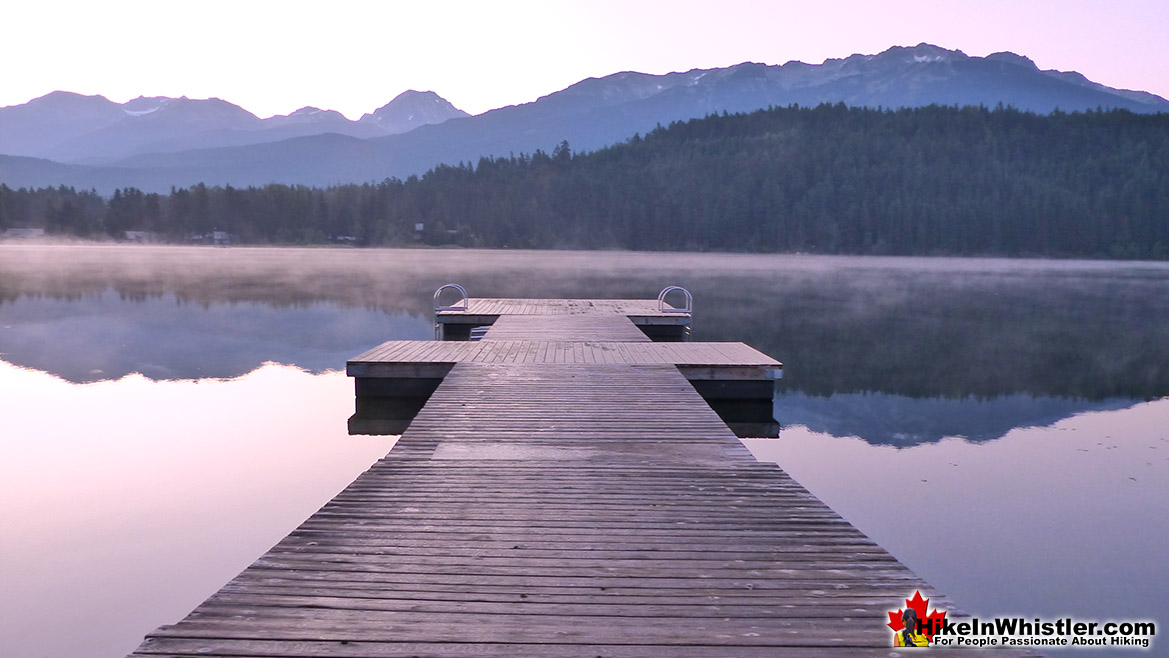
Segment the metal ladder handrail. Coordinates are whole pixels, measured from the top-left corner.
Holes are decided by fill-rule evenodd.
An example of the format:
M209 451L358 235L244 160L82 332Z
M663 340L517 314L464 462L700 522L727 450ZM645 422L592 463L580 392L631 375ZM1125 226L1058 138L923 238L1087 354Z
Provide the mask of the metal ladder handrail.
M443 311L466 311L469 304L469 297L467 291L460 284L449 283L443 285L436 290L434 294L434 314L435 336L436 341L442 338L441 326L438 320L439 313ZM439 299L442 292L448 288L457 290L461 294L460 305L440 305Z
M668 286L662 290L658 297L658 311L664 313L679 313L692 314L692 296L690 292L684 288L679 286ZM685 297L685 308L664 308L666 296L670 293L675 291L681 291Z
M437 289L434 295L434 309L436 313L442 311L466 311L468 306L469 298L467 292L461 285L452 283L445 284ZM439 298L442 292L449 288L456 289L461 295L461 306L443 306L439 304Z

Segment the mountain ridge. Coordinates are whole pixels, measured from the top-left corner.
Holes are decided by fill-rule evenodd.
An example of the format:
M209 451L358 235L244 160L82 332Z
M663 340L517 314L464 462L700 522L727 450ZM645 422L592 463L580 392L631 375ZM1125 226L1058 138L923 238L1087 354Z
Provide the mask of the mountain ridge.
M4 154L52 160L65 164L108 165L125 158L157 152L172 152L273 142L311 135L334 133L366 138L402 133L419 126L467 114L432 92L404 92L370 115L376 120L352 121L336 111L307 106L287 115L276 115L262 119L236 104L217 98L200 99L142 96L120 104L99 95L88 96L64 91L55 91L20 105L0 108L0 148ZM420 108L416 97L423 97L428 107Z
M1004 105L1039 113L1121 108L1135 112L1169 112L1169 101L1146 92L1112 89L1074 72L1042 71L1027 57L1003 51L982 58L924 43L913 46L896 46L874 55L856 54L815 65L794 61L779 65L746 62L730 67L658 74L625 71L581 81L532 101L469 116L432 92L407 91L355 122L312 107L295 122L291 114L257 121L271 122L258 131L232 125L139 142L134 153L107 151L97 167L53 177L44 174L50 167L0 157L0 180L9 184L98 186L108 194L110 181L155 191L199 183L244 186L275 182L312 185L373 181L419 174L440 163L476 162L480 157L550 149L565 140L576 150L594 150L651 130L657 125L722 112L747 112L764 107L829 103L888 108L940 105ZM86 101L98 120L108 120L108 111L96 100ZM0 132L0 151L8 153L8 131ZM327 135L343 135L363 142L340 141ZM142 117L156 122L164 108Z
M359 118L357 122L375 125L387 134L400 134L423 125L442 123L450 119L471 116L432 91L424 91L406 90L385 105Z

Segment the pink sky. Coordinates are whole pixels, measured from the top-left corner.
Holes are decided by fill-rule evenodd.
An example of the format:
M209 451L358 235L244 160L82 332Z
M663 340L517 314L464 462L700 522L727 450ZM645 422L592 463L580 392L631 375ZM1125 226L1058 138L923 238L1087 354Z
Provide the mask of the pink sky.
M1164 0L986 0L792 1L652 2L593 0L586 2L332 2L207 0L197 3L115 0L98 3L41 1L7 7L0 56L5 65L0 106L18 104L57 89L104 96L121 103L139 95L220 97L262 116L285 114L306 105L339 110L352 119L378 108L405 89L433 90L471 114L531 100L584 79L626 70L654 73L726 66L746 61L780 64L793 60L815 63L856 53L873 54L894 46L927 42L978 57L1006 49L1030 57L1043 69L1075 70L1104 85L1149 91L1169 99L1169 3Z

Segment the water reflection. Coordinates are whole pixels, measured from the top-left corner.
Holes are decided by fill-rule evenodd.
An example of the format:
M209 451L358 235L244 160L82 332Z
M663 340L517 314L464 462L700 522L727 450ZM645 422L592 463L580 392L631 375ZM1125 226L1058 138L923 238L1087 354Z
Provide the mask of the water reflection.
M390 448L392 438L347 436L344 423L352 408L352 383L341 373L314 375L289 366L266 365L239 379L154 382L140 376L82 385L0 362L0 471L0 579L5 593L0 599L0 646L5 656L77 658L123 656L133 649L150 629L180 619L320 507Z
M972 614L1055 618L1074 615L1086 619L1151 619L1169 622L1169 562L1163 558L1169 546L1164 520L1169 517L1169 398L1121 409L1082 413L1047 426L1012 430L997 441L978 444L954 438L909 449L873 445L855 438L833 438L802 426L785 428L781 440L747 440L748 446L760 459L779 462L789 473L846 518ZM1129 655L1125 652L1076 650L1072 656ZM917 501L914 514L906 514L906 499ZM1164 652L1164 638L1156 639L1157 651Z
M267 361L293 364L313 372L342 369L346 359L393 336L405 339L426 339L434 335L430 320L400 312L391 313L369 308L346 308L331 302L312 302L282 308L258 301L199 305L185 302L173 292L130 298L109 289L71 299L21 296L3 306L0 330L0 356L11 363L47 371L75 383L120 378L133 372L158 380L238 377L252 371Z
M799 425L815 432L840 437L857 437L870 444L904 447L940 441L954 436L977 443L1001 438L1016 428L1050 426L1061 420L1084 412L1116 410L1132 407L1137 403L1129 399L1110 399L1098 401L1050 397L1038 398L1020 394L984 399L915 398L880 393L840 394L824 397L795 393L778 394L775 401L775 417L785 426Z
M745 341L786 363L775 415L785 426L781 439L764 445L796 478L911 567L974 612L991 614L1121 616L1169 620L1166 519L1169 514L1169 406L1169 347L1169 264L668 254L47 247L0 247L0 522L2 528L0 646L17 656L124 656L150 628L179 619L316 509L390 446L384 439L346 436L345 420L353 411L353 383L337 371L346 359L384 340L430 337L430 292L456 280L477 296L652 297L667 284L683 285L695 293L695 340ZM920 495L923 514L904 516L904 493Z
M193 372L193 364L237 375L247 363L227 363L246 350L257 350L263 360L280 360L312 369L331 367L387 337L419 337L430 317L430 292L445 282L461 281L477 296L540 297L654 297L665 284L680 284L694 292L696 303L695 340L745 341L786 363L784 390L817 395L875 392L919 398L990 398L1020 394L1038 397L1145 400L1169 395L1169 305L1150 302L1169 298L1169 264L973 259L854 258L753 255L478 251L39 247L0 246L0 327L0 351L12 362L27 363L36 340L14 345L5 335L21 331L21 318L39 304L58 301L61 309L122 303L85 347L99 350L141 337L121 334L115 315L157 320L133 350L150 350L150 343L201 321L195 307L207 312L205 326L130 367L168 377ZM92 316L58 326L59 334L85 336L85 322L99 320ZM40 357L47 370L76 377L65 360ZM208 332L221 336L226 344L201 345Z

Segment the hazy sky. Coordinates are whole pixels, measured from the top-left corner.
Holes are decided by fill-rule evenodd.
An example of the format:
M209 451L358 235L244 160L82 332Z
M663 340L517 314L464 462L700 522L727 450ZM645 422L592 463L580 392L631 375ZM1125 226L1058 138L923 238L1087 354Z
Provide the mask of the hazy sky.
M772 2L743 0L642 2L636 0L427 2L202 0L198 2L109 0L74 2L19 0L6 5L0 29L0 106L19 104L57 89L102 95L120 103L140 95L220 97L264 117L287 113L306 105L338 110L352 119L378 108L406 89L433 90L470 113L527 102L586 78L627 70L655 73L727 66L749 60L778 65L794 59L810 63L926 42L980 57L1003 49L1029 56L1043 69L1076 70L1108 86L1145 90L1169 97L1169 0L779 0Z

